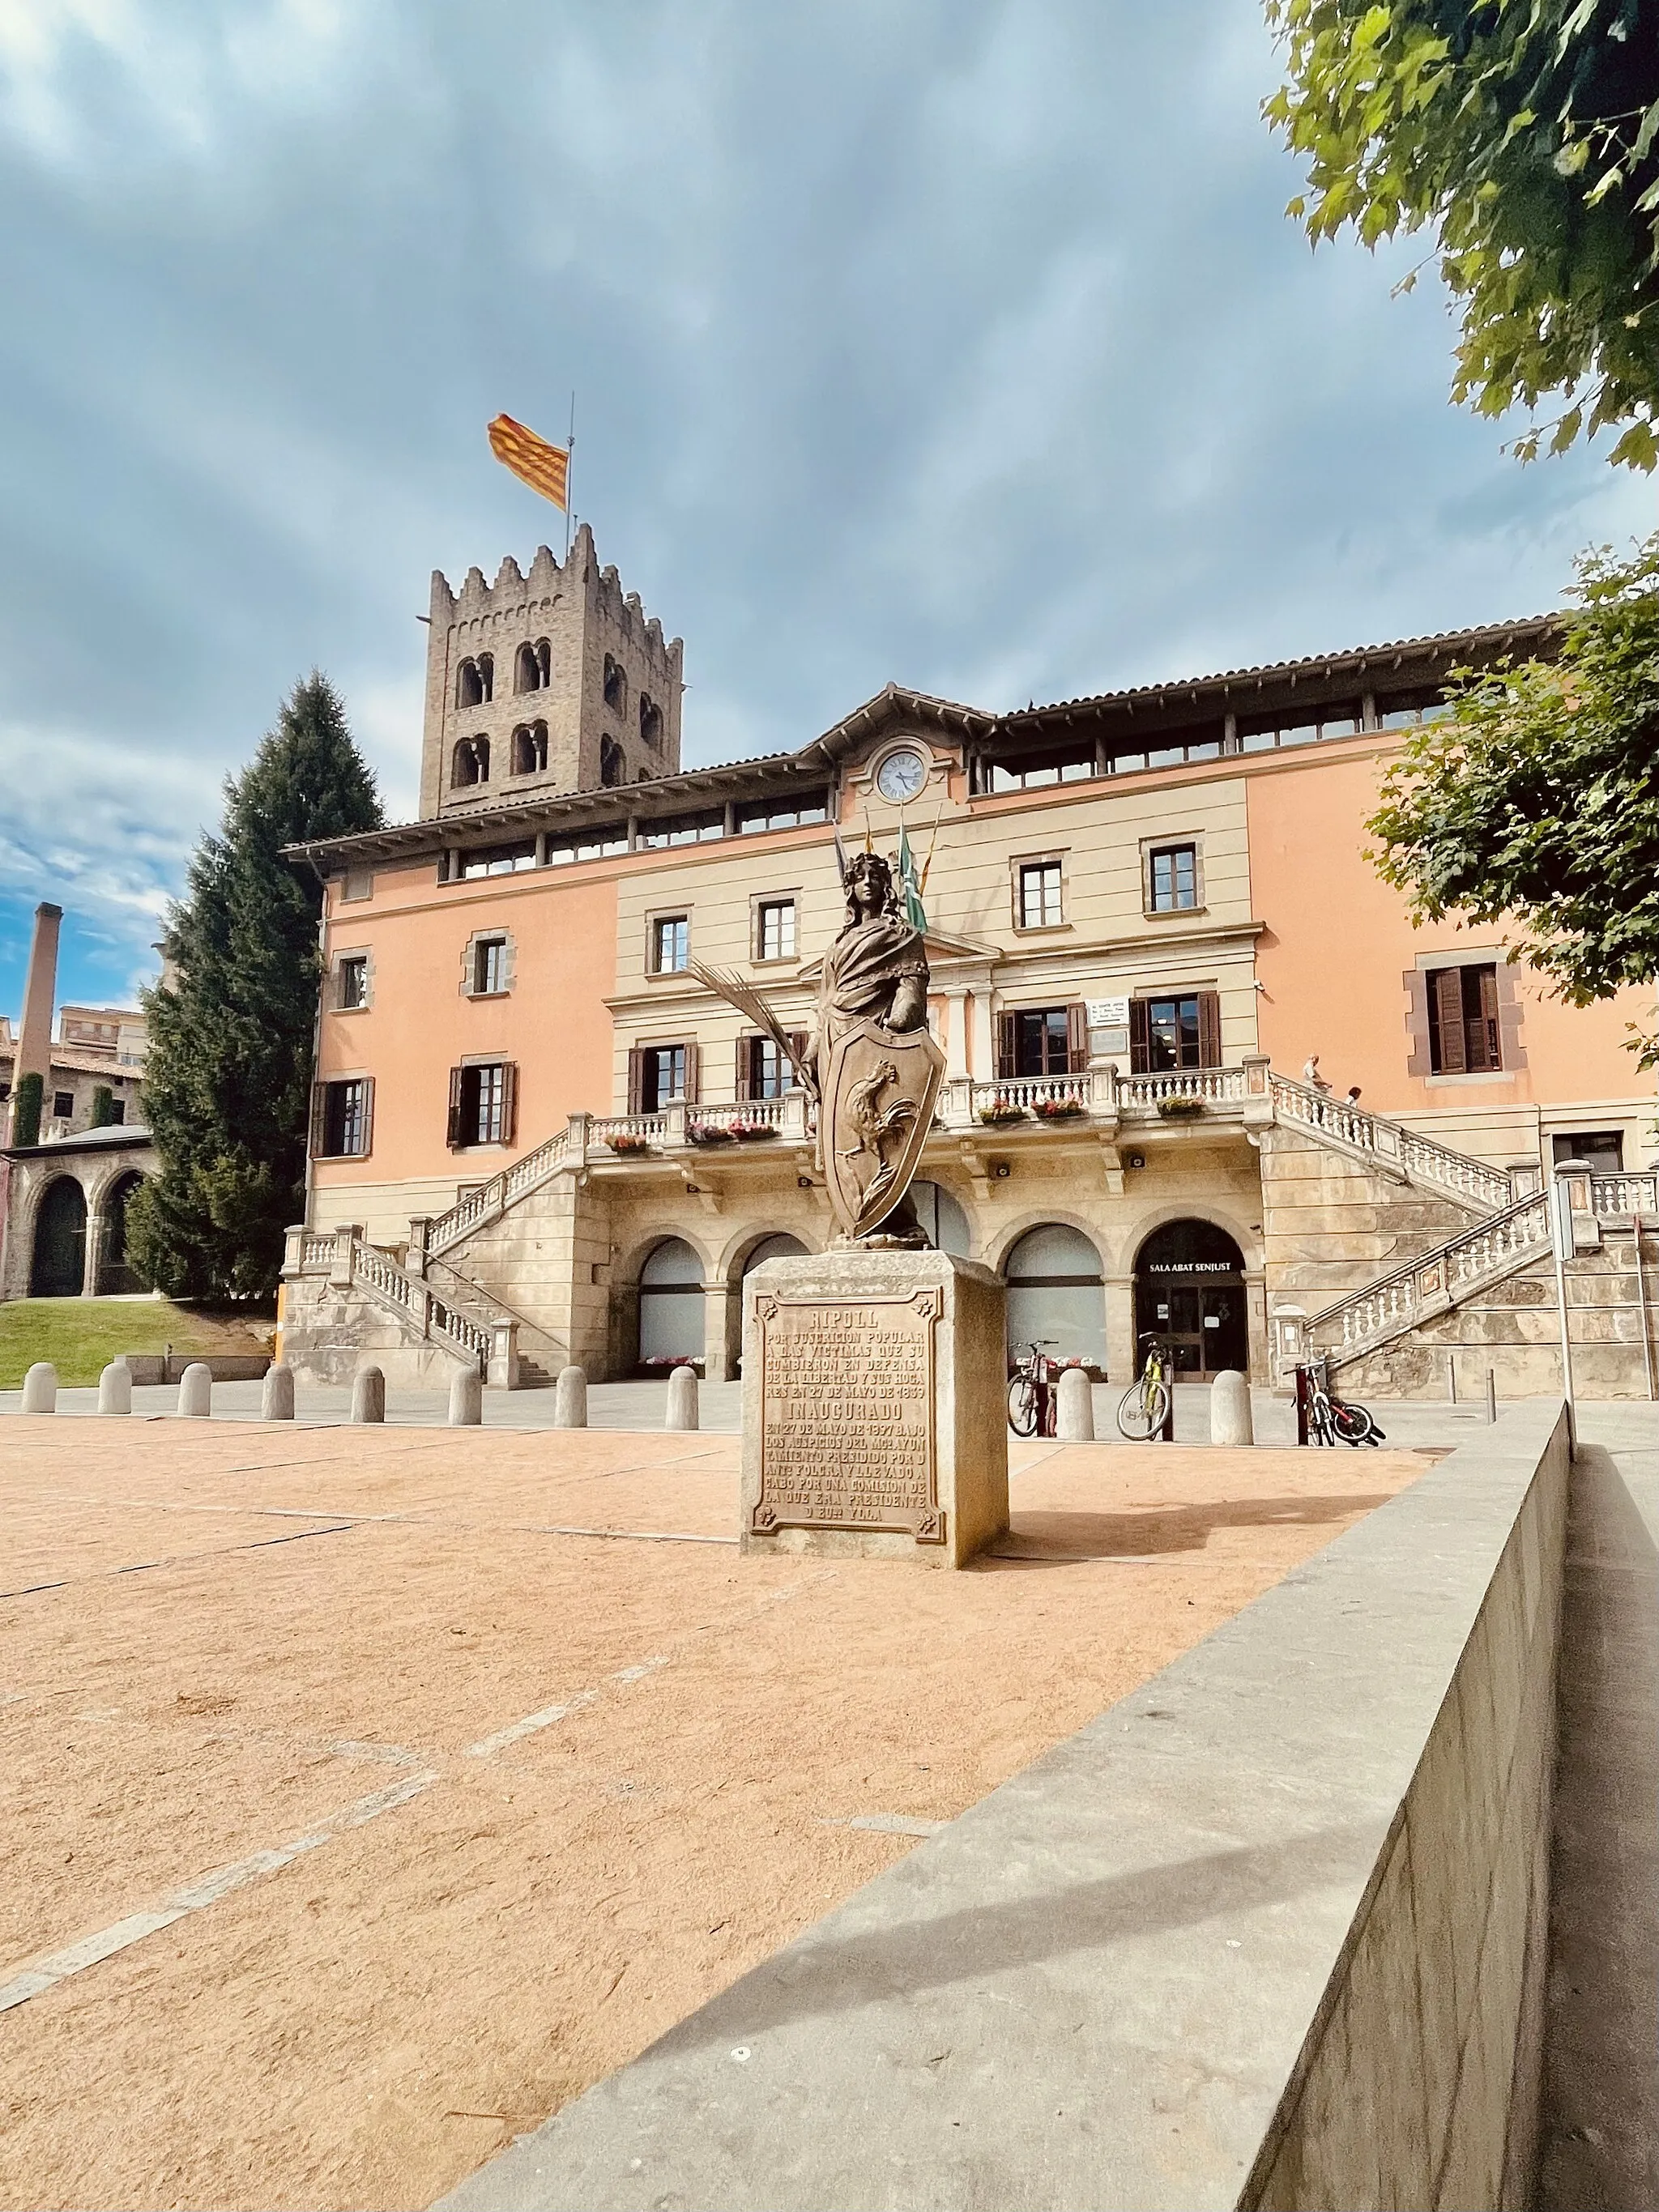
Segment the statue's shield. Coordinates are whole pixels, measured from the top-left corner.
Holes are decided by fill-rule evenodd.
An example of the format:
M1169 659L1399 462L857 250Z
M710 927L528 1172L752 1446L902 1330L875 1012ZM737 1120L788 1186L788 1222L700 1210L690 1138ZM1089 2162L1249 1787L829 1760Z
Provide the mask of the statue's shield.
M943 1052L925 1028L896 1033L870 1019L855 1022L839 1037L830 1054L820 1113L826 1178L835 1212L843 1230L852 1237L869 1234L894 1211L915 1176L929 1131L945 1063Z

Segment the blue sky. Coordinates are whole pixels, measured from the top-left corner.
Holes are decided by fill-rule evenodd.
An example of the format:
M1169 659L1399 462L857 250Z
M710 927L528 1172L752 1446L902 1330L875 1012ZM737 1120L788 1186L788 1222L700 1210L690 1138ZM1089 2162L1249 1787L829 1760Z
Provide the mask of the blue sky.
M44 896L67 908L64 996L121 1000L152 969L149 948L191 845L297 675L318 664L340 685L395 819L414 809L427 579L561 541L561 519L490 460L483 426L501 409L555 434L578 391L577 506L629 587L686 643L688 763L799 744L890 678L995 708L1500 617L1559 603L1576 546L1644 531L1649 490L1586 453L1523 469L1499 451L1504 431L1447 404L1453 328L1435 283L1395 300L1391 286L1425 249L1309 248L1281 210L1300 179L1256 112L1277 72L1255 0L0 0L0 1011L18 1011L30 909Z

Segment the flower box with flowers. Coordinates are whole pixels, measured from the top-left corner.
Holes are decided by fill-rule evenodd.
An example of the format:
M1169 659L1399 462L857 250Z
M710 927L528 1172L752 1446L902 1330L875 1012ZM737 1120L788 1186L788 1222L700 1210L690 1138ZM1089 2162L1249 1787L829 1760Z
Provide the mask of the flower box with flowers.
M778 1133L775 1125L765 1121L744 1120L734 1121L728 1125L729 1135L739 1141L748 1142L773 1138Z
M650 1149L648 1139L641 1133L629 1132L617 1132L608 1136L605 1140L610 1149L617 1155L636 1155L645 1153Z
M1079 1117L1084 1112L1082 1103L1075 1097L1060 1097L1042 1099L1036 1102L1033 1110L1039 1118L1049 1121L1061 1121Z
M1204 1101L1200 1097L1188 1094L1177 1094L1161 1097L1157 1103L1157 1109L1160 1116L1166 1119L1192 1118L1201 1115L1205 1109Z
M693 1123L688 1125L686 1133L688 1141L694 1146L708 1146L723 1145L732 1141L733 1133L728 1127L718 1124Z
M1026 1119L1025 1107L1014 1101L1000 1097L978 1109L977 1118L982 1125L989 1127L1006 1126Z
M704 1355L653 1355L641 1360L640 1366L653 1374L664 1373L680 1367L702 1368L704 1364Z

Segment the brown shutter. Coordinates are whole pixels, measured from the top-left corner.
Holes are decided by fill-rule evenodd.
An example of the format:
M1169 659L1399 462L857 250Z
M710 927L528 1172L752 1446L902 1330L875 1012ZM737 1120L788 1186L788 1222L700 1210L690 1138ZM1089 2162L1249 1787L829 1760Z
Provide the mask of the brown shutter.
M1089 1059L1088 1027L1086 1006L1081 1002L1072 1002L1066 1006L1068 1071L1073 1073L1086 1073Z
M1494 1070L1501 1068L1502 1061L1495 967L1482 967L1475 971L1479 989L1480 1028L1485 1055L1484 1060L1477 1060L1474 1053L1470 1054L1471 1065Z
M515 1141L518 1084L518 1064L509 1061L503 1064L501 1142L509 1146Z
M1017 1039L1016 1017L1011 1013L1000 1013L997 1017L996 1044L997 1077L999 1080L1012 1079L1016 1074Z
M360 1156L366 1156L372 1151L374 1097L374 1080L372 1076L363 1079L364 1087L363 1110L362 1121L362 1139L360 1147Z
M700 1046L693 1041L686 1043L686 1070L684 1096L687 1103L696 1103L700 1102Z
M1149 1003L1145 999L1131 998L1129 1008L1129 1021L1131 1073L1146 1073L1151 1070L1150 1021Z
M1435 972L1431 979L1437 1011L1440 1046L1439 1073L1460 1073L1467 1071L1467 1041L1462 1013L1462 970L1454 968Z
M324 1146L325 1139L326 1085L321 1082L315 1082L312 1090L310 1133L310 1151L313 1158L324 1156Z
M740 1034L736 1043L736 1068L734 1097L741 1102L753 1098L751 1064L751 1046L759 1041Z
M644 1063L646 1055L642 1048L634 1048L629 1050L628 1059L628 1084L627 1112L636 1116L643 1111Z
M1218 993L1202 992L1198 994L1200 1066L1206 1068L1220 1066L1222 1059L1220 1011Z
M447 1133L447 1143L451 1149L459 1148L463 1145L462 1108L463 1068L458 1065L450 1070Z

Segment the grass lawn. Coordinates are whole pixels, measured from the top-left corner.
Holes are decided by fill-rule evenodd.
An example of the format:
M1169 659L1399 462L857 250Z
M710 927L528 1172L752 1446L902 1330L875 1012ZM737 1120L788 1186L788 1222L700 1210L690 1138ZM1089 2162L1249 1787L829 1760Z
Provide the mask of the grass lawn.
M161 1299L40 1298L0 1304L0 1389L20 1389L26 1369L39 1360L54 1364L60 1387L92 1386L108 1361L123 1353L161 1353L170 1342L177 1352L268 1352L270 1343L256 1334L257 1322L197 1313Z

